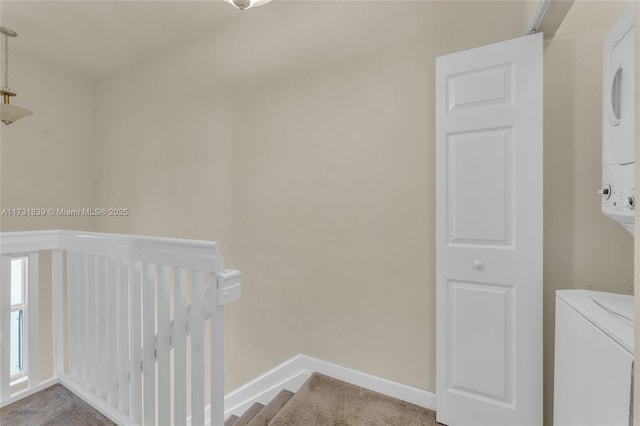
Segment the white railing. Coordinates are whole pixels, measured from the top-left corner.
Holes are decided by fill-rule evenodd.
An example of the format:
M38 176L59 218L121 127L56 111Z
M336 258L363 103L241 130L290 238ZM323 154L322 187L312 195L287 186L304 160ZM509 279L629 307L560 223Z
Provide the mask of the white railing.
M118 424L167 425L171 424L224 425L223 306L240 298L240 272L224 270L219 244L214 242L67 231L0 233L0 407L59 381ZM25 389L12 393L10 370L11 259L27 256L27 298L26 321L28 381ZM43 307L40 303L40 253L51 250L51 289L52 377L42 381L38 367L41 362L39 316ZM209 400L205 401L205 374L209 375Z

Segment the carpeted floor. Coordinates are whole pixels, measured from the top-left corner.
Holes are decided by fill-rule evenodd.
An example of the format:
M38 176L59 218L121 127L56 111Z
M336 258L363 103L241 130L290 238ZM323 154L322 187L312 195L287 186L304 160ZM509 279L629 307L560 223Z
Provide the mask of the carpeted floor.
M55 385L19 401L0 409L0 425L5 426L109 426L114 425L112 422L61 385Z
M436 426L435 412L427 409L319 374L315 372L310 378L270 422L268 426L291 426L306 425L329 426L388 426L392 425L413 426Z
M409 403L386 396L315 372L295 394L283 390L267 407L255 403L241 418L229 418L225 424L237 426L430 426L436 426L435 412ZM110 426L114 424L102 415L61 385L55 385L0 410L0 426Z

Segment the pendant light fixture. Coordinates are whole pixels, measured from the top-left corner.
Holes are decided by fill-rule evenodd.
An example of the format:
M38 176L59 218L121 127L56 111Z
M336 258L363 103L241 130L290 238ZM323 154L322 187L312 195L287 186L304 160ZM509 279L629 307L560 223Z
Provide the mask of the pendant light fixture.
M3 64L4 82L0 93L3 97L3 101L0 105L0 119L6 126L21 118L33 114L31 111L14 105L10 105L10 97L16 96L16 93L12 92L8 85L8 45L9 37L16 37L17 33L5 27L0 27L0 32L3 36L4 46L4 60Z
M226 0L224 1L228 3L241 10L243 10L263 5L267 3L272 0Z

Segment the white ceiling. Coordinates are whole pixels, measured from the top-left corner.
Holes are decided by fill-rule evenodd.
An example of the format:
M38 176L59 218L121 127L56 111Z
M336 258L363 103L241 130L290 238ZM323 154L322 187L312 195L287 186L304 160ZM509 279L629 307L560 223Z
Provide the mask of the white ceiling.
M156 56L161 51L179 45L188 46L187 40L212 40L211 54L201 60L215 62L233 72L242 73L251 68L262 69L313 63L359 52L413 37L441 37L445 40L467 36L483 26L520 26L523 8L519 2L477 0L469 2L419 0L415 1L383 0L346 1L278 0L268 5L247 11L239 11L221 0L80 0L72 1L50 0L0 0L0 24L17 32L19 37L11 41L11 54L24 56L89 79L96 80L134 64Z
M48 63L90 79L97 79L127 65L205 33L212 31L239 17L241 12L220 0L202 1L175 0L169 1L60 1L0 0L0 25L13 29L19 36L10 42L10 54L22 55Z

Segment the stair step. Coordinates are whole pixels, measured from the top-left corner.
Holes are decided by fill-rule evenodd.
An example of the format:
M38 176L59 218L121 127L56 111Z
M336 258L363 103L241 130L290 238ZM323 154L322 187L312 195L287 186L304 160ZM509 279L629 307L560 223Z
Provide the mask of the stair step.
M233 426L247 426L251 420L261 412L265 407L263 404L258 403L254 403L236 422Z
M226 420L225 419L224 426L235 426L236 423L239 419L239 417L234 415L230 415Z
M287 403L293 397L294 393L286 390L283 390L273 399L268 403L266 407L255 416L248 424L248 426L267 426L270 422L277 414Z

